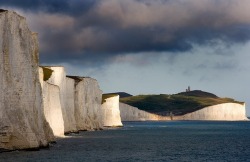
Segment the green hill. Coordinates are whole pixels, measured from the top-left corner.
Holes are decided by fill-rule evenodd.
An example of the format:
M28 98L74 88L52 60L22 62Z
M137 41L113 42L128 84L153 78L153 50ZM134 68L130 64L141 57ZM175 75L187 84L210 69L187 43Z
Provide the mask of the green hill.
M238 103L243 104L243 102L235 101L234 99L228 98L221 98L211 93L210 93L197 90L196 91L184 92L172 95L163 94L157 95L142 95L134 96L123 98L120 99L120 102L125 103L127 104L149 112L163 115L167 115L171 112L175 115L181 115L195 111L201 109L205 107L223 103Z
M120 98L131 97L132 95L125 92L116 92L112 93L107 93L104 95L115 94L119 95Z

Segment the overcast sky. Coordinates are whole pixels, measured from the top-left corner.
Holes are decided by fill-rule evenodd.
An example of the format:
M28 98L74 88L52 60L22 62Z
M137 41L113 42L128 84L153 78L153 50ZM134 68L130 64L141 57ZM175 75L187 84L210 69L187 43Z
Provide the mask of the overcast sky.
M197 89L210 92L222 97L230 97L247 103L247 112L250 117L250 74L250 0L244 0L119 0L4 0L0 0L0 8L14 10L27 18L31 30L39 33L40 49L40 62L44 65L64 65L69 75L79 75L88 76L98 79L101 88L105 93L110 92L124 91L134 95L141 94L157 94L161 93L172 94L183 91L190 85L192 90Z

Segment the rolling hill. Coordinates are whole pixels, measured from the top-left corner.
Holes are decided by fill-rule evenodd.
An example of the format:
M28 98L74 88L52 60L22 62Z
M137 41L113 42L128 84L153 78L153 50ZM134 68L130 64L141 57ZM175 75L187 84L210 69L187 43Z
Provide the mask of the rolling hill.
M140 110L144 110L153 113L163 115L167 115L171 113L175 115L183 115L192 112L196 111L205 107L224 103L238 103L243 104L243 102L235 101L234 99L228 98L221 98L211 93L206 92L198 90L193 90L195 91L183 92L177 94L169 95L165 94L155 95L143 95L133 96L122 98L121 97L120 102L139 108Z

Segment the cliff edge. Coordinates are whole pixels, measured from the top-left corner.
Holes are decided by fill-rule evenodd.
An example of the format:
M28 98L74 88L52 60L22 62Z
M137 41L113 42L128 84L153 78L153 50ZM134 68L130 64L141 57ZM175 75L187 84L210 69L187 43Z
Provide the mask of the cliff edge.
M0 148L9 150L18 149L27 149L47 146L50 141L55 140L51 129L45 118L43 111L42 92L38 72L38 45L37 34L31 32L28 27L25 18L12 11L1 10L0 13L0 84Z

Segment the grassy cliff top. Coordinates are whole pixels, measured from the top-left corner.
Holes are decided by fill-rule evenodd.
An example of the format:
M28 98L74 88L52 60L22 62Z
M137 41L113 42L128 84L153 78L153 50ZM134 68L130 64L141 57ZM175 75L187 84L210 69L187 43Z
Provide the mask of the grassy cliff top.
M76 83L77 81L77 83L81 81L82 81L82 77L76 76L70 76L68 75L65 77L69 78L74 79Z
M53 72L54 71L50 69L42 66L40 66L43 70L43 80L46 81L50 78Z
M107 93L104 95L115 94L119 95L120 98L131 97L132 95L128 93L124 92L116 92L112 93Z
M114 94L116 93L112 94L103 94L102 97L102 105L104 103L107 98L109 98L117 96L119 94Z
M6 12L8 10L0 9L0 14L2 12Z
M234 99L228 98L221 98L211 93L200 91L196 91L184 92L172 95L163 94L157 95L142 95L134 96L123 98L120 99L120 102L125 103L127 104L149 112L163 115L167 115L171 112L175 115L181 115L192 112L196 111L205 107L224 103L236 103L243 104L243 102L235 101Z

